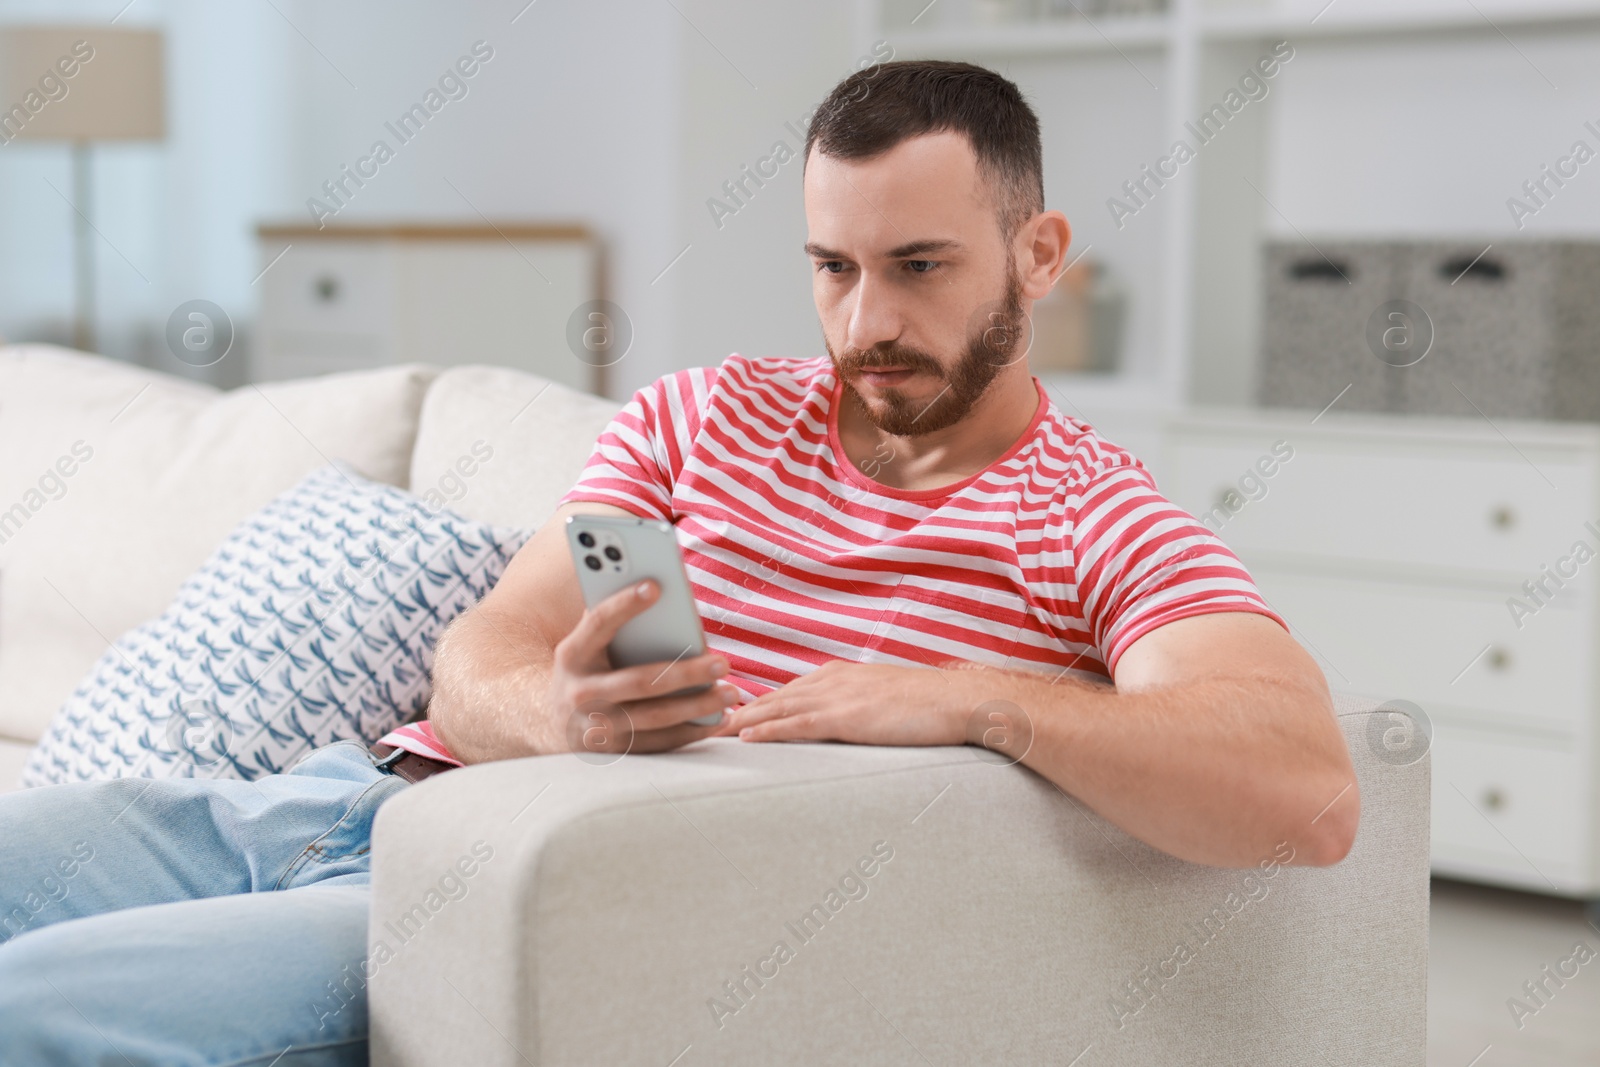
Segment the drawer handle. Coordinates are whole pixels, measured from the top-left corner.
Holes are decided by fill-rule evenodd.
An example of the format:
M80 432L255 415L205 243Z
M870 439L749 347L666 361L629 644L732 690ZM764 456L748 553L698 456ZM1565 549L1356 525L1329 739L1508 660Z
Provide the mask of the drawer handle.
M1290 278L1299 281L1340 281L1349 282L1353 269L1347 261L1337 261L1324 257L1316 260L1300 260L1290 265L1288 272Z
M313 284L313 290L318 300L325 303L331 303L338 298L340 290L340 283L336 277L329 275L324 275L317 278Z
M1502 505L1493 509L1490 515L1491 524L1498 530L1507 530L1515 526L1516 516L1514 510L1508 506Z
M1504 810L1510 800L1503 790L1495 786L1491 786L1484 789L1481 795L1481 803L1485 810L1491 812L1496 812Z
M1508 274L1506 266L1496 259L1484 257L1482 252L1477 257L1471 258L1460 256L1450 258L1440 263L1437 269L1438 277L1452 282L1463 279L1491 282L1503 282Z
M1486 664L1491 669L1497 671L1505 671L1510 668L1512 660L1510 650L1502 646L1495 645L1490 647L1485 657Z

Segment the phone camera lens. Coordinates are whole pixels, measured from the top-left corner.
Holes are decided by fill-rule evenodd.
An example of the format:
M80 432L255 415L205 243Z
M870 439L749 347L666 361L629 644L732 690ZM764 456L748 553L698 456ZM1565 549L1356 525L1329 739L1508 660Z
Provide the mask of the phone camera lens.
M586 565L592 570L599 571L603 565L598 557L593 555L587 555L585 558Z
M614 562L622 560L622 554L620 550L614 546L608 546L603 550L606 558Z
M580 532L577 537L579 544L586 548L591 548L595 547L596 541L593 535L588 532Z

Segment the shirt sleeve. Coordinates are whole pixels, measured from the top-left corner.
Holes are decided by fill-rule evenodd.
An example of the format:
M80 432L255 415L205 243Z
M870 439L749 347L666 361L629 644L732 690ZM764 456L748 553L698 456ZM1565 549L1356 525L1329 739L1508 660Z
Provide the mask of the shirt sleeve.
M1159 494L1147 470L1135 462L1119 462L1094 471L1079 492L1069 527L1079 604L1108 670L1113 671L1122 653L1139 638L1157 628L1183 618L1222 612L1260 613L1288 629L1281 617L1268 606L1245 567L1225 544L1194 517Z
M562 497L559 504L584 501L612 504L640 517L673 521L672 499L677 480L701 424L717 374L716 368L696 368L673 373L638 391L602 433L575 486Z
M424 720L402 725L379 739L378 743L401 749L459 767L464 765L451 754L434 733L431 722Z

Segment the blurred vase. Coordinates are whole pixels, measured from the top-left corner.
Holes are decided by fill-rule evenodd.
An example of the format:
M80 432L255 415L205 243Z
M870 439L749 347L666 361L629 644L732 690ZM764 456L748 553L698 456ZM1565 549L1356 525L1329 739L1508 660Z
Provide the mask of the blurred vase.
M1119 368L1126 301L1126 291L1101 262L1083 260L1070 266L1060 277L1048 295L1034 303L1032 314L1033 332L1029 358L1032 369L1038 372L1113 373Z

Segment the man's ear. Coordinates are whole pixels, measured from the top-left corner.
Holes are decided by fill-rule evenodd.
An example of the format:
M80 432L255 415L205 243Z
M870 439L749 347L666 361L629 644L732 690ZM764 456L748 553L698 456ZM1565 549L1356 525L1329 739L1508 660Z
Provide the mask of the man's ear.
M1065 215L1056 209L1039 213L1019 228L1016 247L1023 297L1036 301L1046 296L1059 276L1065 268L1072 235L1071 227Z

